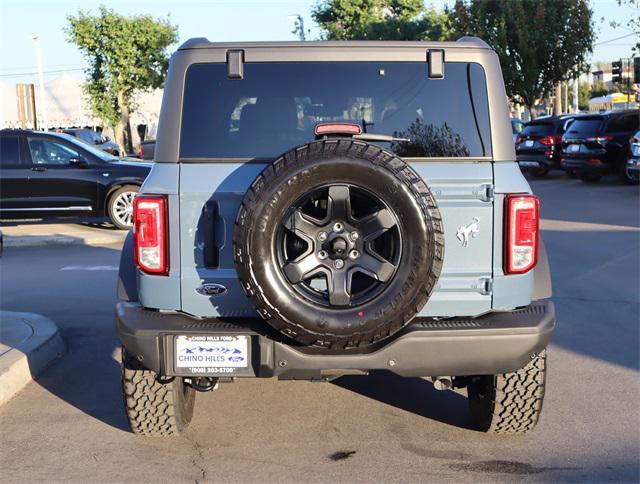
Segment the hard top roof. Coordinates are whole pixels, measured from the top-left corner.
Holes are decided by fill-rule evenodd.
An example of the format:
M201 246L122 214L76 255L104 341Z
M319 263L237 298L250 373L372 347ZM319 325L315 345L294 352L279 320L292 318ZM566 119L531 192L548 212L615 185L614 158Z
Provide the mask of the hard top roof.
M198 38L192 38L186 41L177 50L204 49L231 49L254 48L297 48L330 47L355 48L373 48L397 47L436 48L477 48L490 49L489 45L478 37L465 36L455 41L303 41L239 42L211 42L206 38L202 37Z

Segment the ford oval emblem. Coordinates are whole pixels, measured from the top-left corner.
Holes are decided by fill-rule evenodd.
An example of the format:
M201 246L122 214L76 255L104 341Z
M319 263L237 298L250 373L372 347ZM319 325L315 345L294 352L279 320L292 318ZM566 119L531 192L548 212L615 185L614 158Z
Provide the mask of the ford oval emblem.
M222 285L214 283L205 283L198 287L196 290L197 293L202 295L209 296L217 296L225 294L227 292L227 288Z

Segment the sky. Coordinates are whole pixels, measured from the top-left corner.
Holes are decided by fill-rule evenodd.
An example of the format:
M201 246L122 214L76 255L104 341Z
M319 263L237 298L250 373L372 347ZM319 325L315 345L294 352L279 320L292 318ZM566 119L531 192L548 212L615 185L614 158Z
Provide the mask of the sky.
M311 10L318 0L124 0L18 0L0 0L0 83L37 82L35 49L30 34L37 34L41 41L45 80L65 74L82 79L84 63L82 56L75 46L66 42L63 30L67 23L66 16L75 14L81 9L96 12L101 3L123 14L151 14L155 16L169 16L172 23L177 25L179 30L179 44L191 37L206 37L212 41L248 41L297 40L296 35L292 33L294 21L287 16L294 14L302 14L309 39L317 39L321 33L311 18ZM634 12L630 7L620 7L616 0L591 0L597 31L597 39L592 60L608 61L631 55L631 48L635 40L633 36L615 40L631 32L623 28L614 29L608 25L610 21L625 23ZM454 0L427 0L427 4L439 9Z

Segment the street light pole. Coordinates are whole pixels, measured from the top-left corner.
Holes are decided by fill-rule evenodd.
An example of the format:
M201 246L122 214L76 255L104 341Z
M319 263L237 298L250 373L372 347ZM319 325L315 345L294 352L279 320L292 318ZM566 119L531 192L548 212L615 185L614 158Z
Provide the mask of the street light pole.
M41 126L44 131L48 131L48 117L46 103L44 83L43 66L40 39L38 35L33 34L29 36L35 43L36 48L37 64L39 83L40 100L42 116L42 122Z

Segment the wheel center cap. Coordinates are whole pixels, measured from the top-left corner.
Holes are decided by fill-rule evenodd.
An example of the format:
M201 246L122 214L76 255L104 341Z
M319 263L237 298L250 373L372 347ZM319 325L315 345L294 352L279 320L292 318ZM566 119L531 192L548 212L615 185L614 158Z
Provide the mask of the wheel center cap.
M331 243L331 250L335 255L339 256L346 255L348 247L348 243L344 238L340 237L336 237Z

